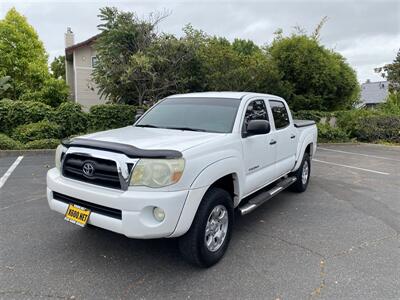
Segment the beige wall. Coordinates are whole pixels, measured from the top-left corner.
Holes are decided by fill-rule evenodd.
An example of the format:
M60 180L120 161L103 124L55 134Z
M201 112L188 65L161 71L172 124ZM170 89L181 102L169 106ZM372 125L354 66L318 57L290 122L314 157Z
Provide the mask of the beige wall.
M98 104L102 104L106 102L106 100L101 98L98 94L98 90L91 78L91 74L93 70L92 65L92 59L96 54L95 50L90 46L86 46L74 50L73 55L73 64L74 74L73 79L74 83L69 85L74 88L74 98L76 102L82 104L87 111L91 106Z
M67 61L66 59L65 63L66 69L66 82L69 87L69 95L70 99L75 100L75 80L74 71L73 62L69 60Z
M83 105L85 109L89 109L92 106L98 104L102 104L106 102L105 100L100 98L98 94L98 90L96 86L91 79L91 75L92 69L83 69L77 68L75 73L76 79L76 94L75 101Z
M95 50L90 46L84 46L86 47L81 47L77 49L74 50L75 60L75 66L78 67L85 67L90 68L92 67L91 62L92 55L93 56L97 55L96 54Z

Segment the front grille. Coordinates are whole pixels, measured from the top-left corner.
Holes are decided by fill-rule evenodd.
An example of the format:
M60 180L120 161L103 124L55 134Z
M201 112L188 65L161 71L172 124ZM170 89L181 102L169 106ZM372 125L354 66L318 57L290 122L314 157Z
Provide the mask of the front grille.
M122 214L121 210L111 208L96 204L88 202L59 193L55 192L53 192L53 198L56 200L69 204L75 204L83 207L88 209L93 212L117 219L122 219Z
M64 161L62 169L63 175L65 177L85 182L110 188L121 189L121 186L118 173L117 166L115 161L93 157L87 156L80 154L73 154L67 154ZM86 163L90 163L93 167L94 170L92 176L87 176L83 171L83 167Z

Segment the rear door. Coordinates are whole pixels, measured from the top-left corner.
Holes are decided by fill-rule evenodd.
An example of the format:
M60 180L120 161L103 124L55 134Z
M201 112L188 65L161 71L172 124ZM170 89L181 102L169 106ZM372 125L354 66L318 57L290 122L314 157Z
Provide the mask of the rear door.
M292 169L295 164L297 144L298 137L296 135L297 131L290 119L288 108L283 101L277 100L269 100L269 103L272 114L274 129L275 127L274 139L276 142L276 148L277 152L276 157L276 179L283 175L287 173Z
M274 180L275 170L276 148L274 144L270 145L273 133L271 131L270 133L245 137L242 136L243 153L244 167L245 165L246 182L244 190L244 195L247 195L269 183ZM267 108L266 101L263 99L251 99L246 103L246 107L242 121L242 132L246 132L247 126L250 120L255 120L260 119L270 121L270 113Z

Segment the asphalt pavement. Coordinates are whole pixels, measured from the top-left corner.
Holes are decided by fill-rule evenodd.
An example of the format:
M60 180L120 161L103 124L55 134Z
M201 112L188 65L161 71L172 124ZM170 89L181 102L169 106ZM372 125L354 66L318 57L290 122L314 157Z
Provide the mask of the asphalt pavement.
M222 262L209 269L199 269L186 264L180 257L175 239L135 240L101 229L90 227L83 228L64 221L62 215L49 210L45 196L45 174L54 164L53 154L26 154L7 179L0 189L0 299L34 299L38 298L81 299L361 299L400 299L400 147L361 144L363 145L321 145L312 164L312 175L308 190L302 195L284 191L249 215L237 218L230 246ZM4 175L20 154L0 155L0 178Z

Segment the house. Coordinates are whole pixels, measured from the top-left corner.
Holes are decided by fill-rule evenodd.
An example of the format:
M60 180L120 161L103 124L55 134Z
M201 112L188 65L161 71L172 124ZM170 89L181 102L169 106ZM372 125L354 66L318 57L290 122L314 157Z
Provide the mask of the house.
M377 105L378 104L385 102L386 99L388 95L388 87L389 83L386 81L370 82L372 81L368 80L366 82L361 85L361 98L362 104L361 102L360 107L373 107Z
M91 76L96 60L96 52L93 46L98 36L98 35L92 37L82 42L75 44L74 39L74 35L71 28L67 28L67 32L65 34L65 54L66 76L66 81L70 90L70 98L76 102L83 105L84 109L87 110L92 106L98 104L103 104L107 100L103 98L98 94L98 90L94 82L92 81Z

